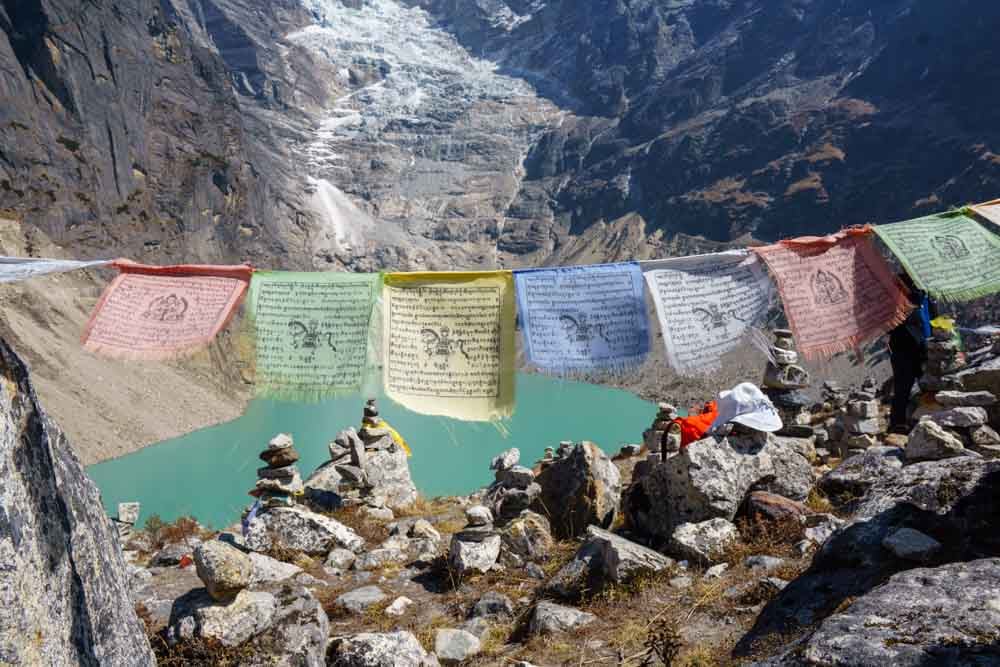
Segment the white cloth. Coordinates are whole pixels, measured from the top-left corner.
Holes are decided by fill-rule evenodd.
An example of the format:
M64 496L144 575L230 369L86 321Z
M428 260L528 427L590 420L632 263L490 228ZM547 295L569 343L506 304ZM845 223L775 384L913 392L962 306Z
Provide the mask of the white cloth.
M640 262L656 308L663 335L668 363L680 374L706 373L718 368L723 355L737 347L749 333L765 319L774 297L774 285L759 259L744 249L719 253Z
M82 261L53 259L12 257L8 256L0 256L0 283L5 283L21 281L48 274L65 272L110 264L111 260Z
M721 392L717 399L718 413L708 432L713 432L725 424L732 422L739 423L758 431L771 432L780 430L784 424L770 399L753 383L745 382L736 386L731 390Z

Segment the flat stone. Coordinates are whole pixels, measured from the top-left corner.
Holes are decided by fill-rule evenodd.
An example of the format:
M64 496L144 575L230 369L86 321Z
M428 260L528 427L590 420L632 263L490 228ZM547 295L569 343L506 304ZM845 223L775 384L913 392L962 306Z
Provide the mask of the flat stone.
M278 467L264 467L256 469L258 478L277 479L282 479L290 481L299 473L297 466L293 465Z
M268 444L268 449L273 450L278 450L290 448L293 446L294 442L292 436L288 434L280 433L273 437Z
M957 407L933 413L922 418L922 420L928 419L937 423L942 426L956 428L969 428L986 424L988 420L988 415L985 409L981 407Z
M991 392L987 391L963 392L959 391L940 391L935 396L936 402L945 407L987 407L995 405L997 401L996 397Z
M259 458L267 462L269 466L276 467L282 467L294 464L299 460L299 453L292 447L280 449L267 449L260 454Z
M518 465L512 467L497 471L495 475L496 481L509 487L516 488L525 489L534 482L535 476L531 469Z
M529 625L530 634L540 635L560 633L572 631L591 624L598 620L593 614L570 607L559 605L546 601L542 601L537 604Z
M371 606L383 602L387 596L379 587L372 585L368 585L343 594L336 598L336 603L350 612L358 615L362 614Z
M926 562L932 559L940 550L942 546L938 541L914 529L904 527L891 534L883 540L882 545L896 556L901 559L919 562Z
M447 664L460 663L478 654L481 650L481 643L478 637L471 633L461 629L443 628L437 631L435 637L435 653L439 659Z
M268 551L272 546L276 546L313 555L324 555L334 548L339 547L358 552L364 547L364 540L351 529L332 518L312 512L300 507L277 507L260 513L249 525L246 540L248 548L258 551Z
M346 667L430 667L437 663L424 649L412 633L403 631L388 633L361 633L340 638L333 640L328 657L328 664Z
M267 583L288 580L303 572L302 568L290 563L286 563L256 552L248 552L248 556L252 565L251 584Z

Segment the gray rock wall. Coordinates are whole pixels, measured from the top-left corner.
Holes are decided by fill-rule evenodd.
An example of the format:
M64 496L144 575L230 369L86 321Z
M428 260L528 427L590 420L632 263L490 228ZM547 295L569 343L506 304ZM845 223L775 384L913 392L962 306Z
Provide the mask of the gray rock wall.
M143 626L132 607L126 568L115 530L105 514L97 488L85 472L60 430L39 405L25 365L4 341L0 342L0 552L0 663L22 665L98 665L130 667L155 664Z

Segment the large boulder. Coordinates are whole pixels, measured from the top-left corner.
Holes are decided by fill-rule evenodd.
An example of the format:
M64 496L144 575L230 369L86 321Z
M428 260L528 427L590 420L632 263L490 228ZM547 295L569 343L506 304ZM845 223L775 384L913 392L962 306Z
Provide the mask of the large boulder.
M340 638L332 642L328 650L327 664L342 667L430 667L438 665L438 660L426 652L413 634L405 631L387 633L360 633Z
M4 341L0 342L0 553L0 663L31 665L155 665L154 656L130 597L129 576L115 529L105 514L98 489L88 477L61 430L42 409L24 364Z
M453 571L460 577L470 572L484 573L490 571L497 563L501 548L501 538L499 534L494 533L484 535L479 539L461 539L459 535L454 536L450 545L448 556L448 562Z
M931 460L938 460L962 455L964 451L963 441L957 436L947 431L938 423L929 419L922 419L911 431L905 450L905 455L908 462Z
M711 437L693 443L676 455L651 467L648 473L630 487L625 498L626 515L629 525L636 530L663 540L668 540L679 525L721 518L732 521L751 487L766 490L797 500L806 499L813 483L812 467L807 458L808 450L791 438L781 438L768 434L757 434L752 436L732 437L720 440Z
M315 555L324 555L335 548L343 548L358 553L364 546L364 540L351 529L332 518L312 512L302 507L276 507L259 513L249 525L246 540L247 547L255 551L267 551L275 547Z
M1000 665L1000 558L990 558L932 568L914 569L895 575L887 582L859 598L843 611L827 618L805 643L801 651L801 659L780 661L775 664L842 665L891 665L899 667L921 667L927 665Z
M506 524L500 532L504 551L508 554L523 560L539 560L547 557L554 544L549 521L543 516L534 512L525 510L516 518Z
M238 548L220 540L209 540L198 546L194 552L194 560L198 576L205 585L207 591L216 600L226 600L232 598L251 583L254 572L254 565L250 557Z
M621 479L619 469L602 450L592 442L582 442L576 444L562 457L545 467L535 479L542 490L530 507L534 511L548 517L555 535L562 538L576 537L583 534L589 525L609 528L619 511L621 491Z
M186 639L208 639L218 641L227 646L246 646L246 653L253 656L255 664L319 667L326 664L324 658L329 632L329 621L323 608L309 590L299 585L283 584L260 590L243 590L229 603L221 604L212 599L204 590L196 589L175 601L166 633L169 642L174 643Z
M892 447L871 447L863 453L847 458L838 466L821 477L817 484L818 488L830 498L859 498L880 480L903 468L904 449Z
M605 577L612 582L621 583L639 574L647 572L661 572L673 566L673 560L653 550L597 527L588 527L586 544L593 545L597 550L599 562Z
M1000 535L996 530L996 508L1000 485L1000 461L968 457L916 463L888 470L882 478L875 480L857 504L855 516L833 532L814 556L810 568L781 591L760 613L753 628L738 645L738 654L753 652L755 646L771 643L798 628L815 626L848 599L861 596L894 574L915 565L909 552L892 548L901 529L910 528L935 540L941 547L927 555L936 563L970 560L987 555L1000 555Z
M411 506L418 498L418 493L411 476L406 452L394 443L384 448L366 452L364 469L369 487L368 494L373 497L384 498L386 506L392 509L403 509Z

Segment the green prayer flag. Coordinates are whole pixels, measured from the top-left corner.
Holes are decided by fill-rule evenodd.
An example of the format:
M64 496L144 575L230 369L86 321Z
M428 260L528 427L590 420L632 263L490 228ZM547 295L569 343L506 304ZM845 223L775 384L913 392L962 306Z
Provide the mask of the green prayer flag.
M899 260L916 285L934 299L946 301L966 301L1000 292L1000 239L961 210L892 224L874 226L875 232Z
M255 272L251 281L248 314L248 320L256 345L256 374L258 395L283 400L308 401L359 393L367 381L372 368L370 342L373 311L382 284L381 275L334 272Z

